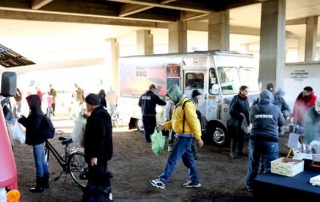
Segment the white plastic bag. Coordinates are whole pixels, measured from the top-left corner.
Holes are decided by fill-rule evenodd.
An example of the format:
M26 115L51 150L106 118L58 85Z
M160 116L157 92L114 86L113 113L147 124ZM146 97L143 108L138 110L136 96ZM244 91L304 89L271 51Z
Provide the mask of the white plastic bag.
M76 121L75 120L75 124L73 130L71 134L71 136L73 140L73 142L77 143L81 145L83 142L85 130L86 122L86 120L80 113Z
M17 120L16 119L12 125L12 123L8 123L7 125L9 136L10 134L11 144L14 145L16 144L14 143L23 144L24 144L26 139L26 136L24 131L21 126Z

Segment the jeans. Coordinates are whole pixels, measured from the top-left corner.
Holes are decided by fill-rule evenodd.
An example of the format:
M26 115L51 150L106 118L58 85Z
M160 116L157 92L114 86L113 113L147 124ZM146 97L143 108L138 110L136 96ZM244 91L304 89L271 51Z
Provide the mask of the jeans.
M275 160L275 159L279 158L279 149L278 142L271 142L263 141L251 140L250 138L249 143L249 157L247 173L246 178L246 187L248 188L252 188L252 185L253 181L257 176L260 165L260 159L265 173L269 173L271 170L271 161Z
M49 172L48 167L48 165L46 161L45 161L44 144L45 143L40 143L42 144L33 145L33 153L35 162L36 172L36 176L39 177L43 177L44 175L44 173L48 173Z
M160 180L165 184L167 184L172 173L176 167L182 157L183 164L188 168L188 174L191 181L196 184L200 183L197 170L191 149L191 145L193 140L193 137L180 137L178 136L176 145L175 146L170 154L169 159L168 157L167 163L165 167L164 173L160 175Z
M176 140L175 133L172 129L169 130L168 139L168 147L172 147L173 148L175 144Z
M151 141L150 137L154 132L156 125L156 117L154 116L143 116L142 118L144 130L144 135L145 141L149 141L149 142Z

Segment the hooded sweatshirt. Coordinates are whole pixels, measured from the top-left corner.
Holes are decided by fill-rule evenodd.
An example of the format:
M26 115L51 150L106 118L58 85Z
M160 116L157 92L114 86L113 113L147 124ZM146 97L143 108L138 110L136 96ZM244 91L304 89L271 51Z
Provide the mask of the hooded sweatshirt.
M260 94L259 103L251 107L249 114L250 120L252 127L250 135L250 139L255 140L262 140L272 142L278 142L279 133L277 128L283 126L285 121L283 116L279 108L270 102L270 99L272 99L272 93L268 90L263 90Z
M274 96L274 100L273 104L278 106L280 109L280 110L283 114L284 118L286 118L290 116L291 114L291 110L289 106L286 102L283 97L285 94L285 93L282 88L279 88L275 94Z
M197 117L196 110L196 106L190 101L188 101L187 97L181 91L179 87L175 84L170 87L167 91L167 96L170 97L173 102L176 106L173 111L172 117L170 121L169 121L164 124L164 128L167 130L172 129L176 132L177 135L190 136L191 138L194 134L195 139L197 140L201 139L201 128L199 120ZM185 115L185 123L183 124L183 120ZM183 126L184 124L184 133L183 130ZM184 104L184 108L183 110L183 106Z
M27 118L23 116L17 121L22 124L26 129L26 144L33 145L41 144L42 143L46 140L44 135L43 132L44 131L46 126L43 112L41 110L41 100L39 96L35 94L31 95L29 95L26 99L30 109L30 112Z

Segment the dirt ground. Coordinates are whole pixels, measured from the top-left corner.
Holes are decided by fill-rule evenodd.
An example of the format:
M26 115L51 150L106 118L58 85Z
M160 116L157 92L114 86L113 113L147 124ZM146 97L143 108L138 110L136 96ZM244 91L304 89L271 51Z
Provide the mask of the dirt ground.
M143 135L136 131L130 131L124 128L114 128L113 138L114 144L114 157L109 163L109 170L114 172L115 176L112 180L112 190L114 201L121 202L137 201L146 202L170 201L171 202L205 202L209 201L224 202L248 202L253 201L252 193L246 191L244 183L247 166L247 157L243 157L238 159L232 159L228 156L229 148L221 148L206 144L199 150L200 159L196 161L202 187L197 189L182 187L182 184L188 180L187 170L181 161L168 182L165 190L158 189L150 185L149 180L154 179L162 173L169 154L166 149L161 156L155 156L151 149L151 144L144 142ZM21 202L53 201L58 202L79 202L81 199L81 190L72 179L70 175L63 174L59 180L55 181L52 179L59 175L62 169L55 159L51 158L49 162L50 176L50 189L46 189L43 193L33 193L29 192L30 187L34 185L35 181L35 170L32 152L32 147L27 145L14 146L14 151L18 172L18 177L19 189L21 193ZM66 132L66 136L70 136L73 122L69 120L54 117L53 122L56 128ZM57 135L51 142L62 152L62 147Z

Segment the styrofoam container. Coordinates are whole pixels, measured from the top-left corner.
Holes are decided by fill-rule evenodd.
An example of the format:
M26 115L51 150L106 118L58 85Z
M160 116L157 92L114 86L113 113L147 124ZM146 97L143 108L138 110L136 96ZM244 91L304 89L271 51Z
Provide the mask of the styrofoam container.
M271 163L271 172L273 173L291 177L294 176L299 173L304 171L304 161L302 160L293 159L284 157L282 157L270 162Z

